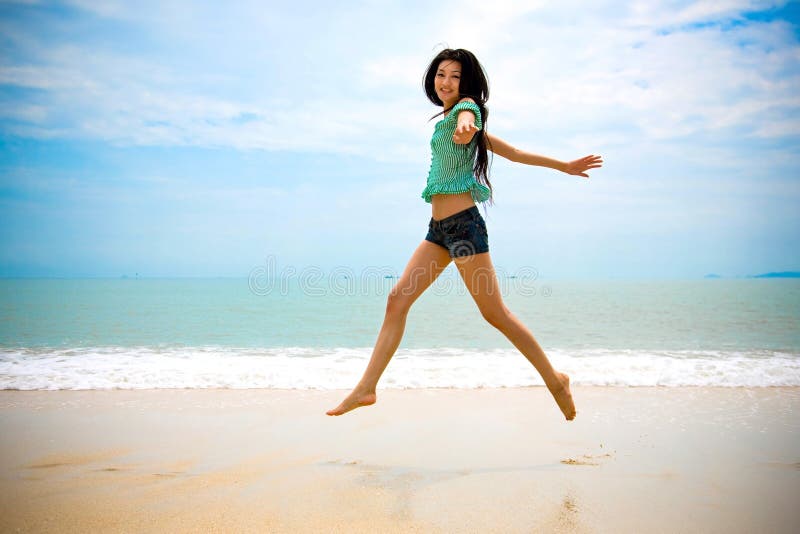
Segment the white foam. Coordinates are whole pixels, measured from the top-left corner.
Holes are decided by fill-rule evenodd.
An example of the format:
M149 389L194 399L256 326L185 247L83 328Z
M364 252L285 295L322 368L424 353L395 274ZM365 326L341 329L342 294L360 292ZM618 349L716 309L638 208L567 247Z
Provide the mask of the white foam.
M360 378L371 356L372 348L329 348L295 347L268 348L186 347L128 348L123 346L61 349L0 349L0 389L47 390L200 388L351 389ZM556 368L569 374L573 384L616 386L716 386L731 387L800 386L800 353L768 351L657 351L592 349L588 350L548 350L547 354ZM380 388L459 388L463 389L543 385L541 378L530 363L515 349L469 350L451 348L399 349L381 379Z

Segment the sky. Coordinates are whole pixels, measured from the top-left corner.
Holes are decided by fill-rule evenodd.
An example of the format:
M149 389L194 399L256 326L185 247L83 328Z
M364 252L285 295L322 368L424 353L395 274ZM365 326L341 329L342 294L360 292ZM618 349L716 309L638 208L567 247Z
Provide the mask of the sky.
M492 260L499 275L534 272L542 279L701 278L710 273L733 276L800 269L800 7L797 2L749 0L683 1L464 1L228 2L71 0L66 2L0 1L0 277L246 277L268 265L279 275L314 268L327 274L382 269L399 274L426 233L432 211L421 197L430 164L430 136L439 110L425 98L421 81L428 63L443 47L470 49L482 63L490 83L488 131L523 150L563 160L601 154L605 164L587 179L494 157L490 173L496 203L485 211Z

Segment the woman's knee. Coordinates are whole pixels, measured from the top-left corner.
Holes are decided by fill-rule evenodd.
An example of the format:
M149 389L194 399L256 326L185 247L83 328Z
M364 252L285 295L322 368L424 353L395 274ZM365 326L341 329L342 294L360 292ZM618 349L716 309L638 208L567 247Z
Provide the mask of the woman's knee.
M512 321L512 313L504 306L487 309L481 309L481 313L483 317L489 324L498 329L501 330L505 329Z
M395 314L403 314L407 313L411 306L411 301L409 297L398 291L391 291L387 297L386 308L386 315Z

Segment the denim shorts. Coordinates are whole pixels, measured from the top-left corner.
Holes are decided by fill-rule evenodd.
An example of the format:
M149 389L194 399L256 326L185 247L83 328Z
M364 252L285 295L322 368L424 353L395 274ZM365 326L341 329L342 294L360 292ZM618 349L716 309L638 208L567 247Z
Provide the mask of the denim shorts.
M488 234L485 222L477 206L474 206L437 221L431 217L428 233L425 239L447 249L451 258L467 256L487 252L489 248L488 241Z

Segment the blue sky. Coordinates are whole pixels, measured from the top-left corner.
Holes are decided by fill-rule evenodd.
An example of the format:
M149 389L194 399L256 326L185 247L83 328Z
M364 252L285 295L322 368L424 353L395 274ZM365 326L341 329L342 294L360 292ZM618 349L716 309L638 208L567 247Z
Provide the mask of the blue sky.
M470 48L484 64L491 85L489 131L523 149L565 160L600 153L606 164L588 180L495 158L491 171L496 203L486 217L494 266L507 273L534 268L542 278L696 278L712 272L727 276L800 269L800 57L797 3L764 1L638 2L517 1L401 2L123 2L76 0L67 2L0 2L0 276L245 276L272 258L278 268L363 269L383 266L399 274L426 232L431 208L420 197L430 163L429 138L437 110L425 99L420 80L429 60L444 46Z

